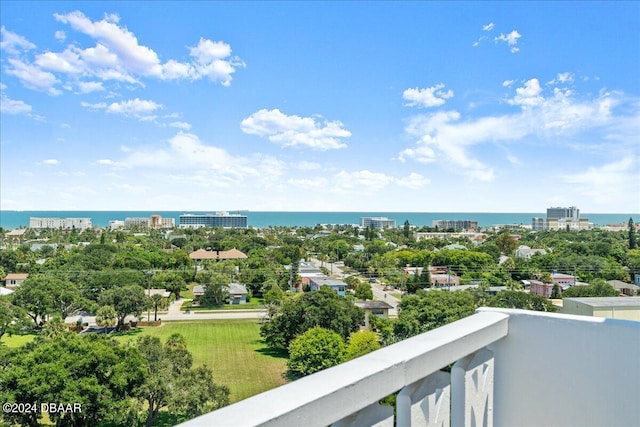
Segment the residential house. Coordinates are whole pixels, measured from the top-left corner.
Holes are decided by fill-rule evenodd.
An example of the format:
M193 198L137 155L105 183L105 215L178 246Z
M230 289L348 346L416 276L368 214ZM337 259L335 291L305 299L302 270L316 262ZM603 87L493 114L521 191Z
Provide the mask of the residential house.
M230 283L228 286L229 300L229 304L247 304L247 299L248 293L245 285L240 284L236 283Z
M368 329L370 324L369 320L371 315L379 316L385 318L389 318L389 310L393 308L392 306L387 303L383 301L358 301L353 303L358 307L364 310L365 314L364 322L363 326Z
M247 303L247 299L248 293L245 285L240 284L236 283L232 283L225 287L229 294L229 304L243 304ZM205 294L205 285L194 285L193 291L194 297L199 297Z
M171 292L170 292L165 289L145 289L145 295L147 296L160 295L165 298L169 298L171 294Z
M550 283L544 283L538 280L529 280L530 290L530 294L540 295L545 297L550 298L552 294L554 284Z
M640 290L640 286L632 284L617 280L610 280L606 282L611 285L615 289L625 296L633 296L637 295Z
M576 277L571 275L566 274L558 273L554 271L551 275L552 279L552 283L557 284L564 287L564 285L570 286L574 286L577 284L576 281Z
M449 273L437 273L430 275L430 280L433 287L439 287L460 286L460 277Z
M14 289L18 287L22 282L28 278L28 274L26 273L8 273L4 279L3 279L5 283L5 286L10 289Z
M337 279L326 276L321 276L317 277L309 277L309 286L311 291L315 291L319 290L323 286L327 286L341 296L344 296L347 286L347 284Z
M534 255L539 254L543 255L547 253L545 249L533 249L528 246L524 245L520 245L516 250L515 255L518 258L528 259L532 257Z

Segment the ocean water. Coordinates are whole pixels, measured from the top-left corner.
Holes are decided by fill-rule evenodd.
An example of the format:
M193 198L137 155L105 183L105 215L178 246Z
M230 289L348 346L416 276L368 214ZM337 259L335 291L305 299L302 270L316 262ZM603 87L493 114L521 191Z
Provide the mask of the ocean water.
M530 225L532 217L545 217L547 213L470 213L450 212L444 213L422 212L279 212L239 211L248 217L248 225L252 227L263 228L271 226L314 226L318 224L360 224L360 217L385 217L396 220L396 226L401 226L407 219L411 225L421 226L431 226L433 220L468 220L477 221L480 227L502 224L521 224ZM16 211L0 210L0 228L9 229L28 227L30 217L79 218L91 218L93 227L107 227L110 220L123 220L127 218L149 217L154 214L169 218L175 218L175 224L179 225L179 216L183 214L215 214L215 211L208 212L196 211ZM640 222L640 214L590 214L581 212L581 218L588 218L590 222L596 225L627 223L630 217L636 223Z

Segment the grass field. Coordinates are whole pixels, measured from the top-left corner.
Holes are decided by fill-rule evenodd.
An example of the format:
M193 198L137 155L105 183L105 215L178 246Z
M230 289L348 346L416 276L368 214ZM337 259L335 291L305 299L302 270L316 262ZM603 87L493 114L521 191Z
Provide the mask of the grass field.
M200 320L202 321L168 322L159 327L140 328L125 335L117 336L118 340L127 341L143 334L159 337L163 341L173 333L181 333L186 339L189 351L194 355L194 366L205 364L214 370L214 379L231 388L230 400L235 402L281 385L285 383L286 357L284 353L274 352L263 343L259 334L259 324L254 320Z
M35 335L28 334L30 335L11 335L13 336L4 335L0 341L5 345L10 348L19 347L27 343L32 341L35 337Z
M256 320L198 320L200 321L166 322L162 326L140 328L115 336L118 341L126 342L144 334L158 337L164 342L172 333L181 333L186 339L188 347L194 358L194 367L205 364L213 369L215 379L230 388L230 400L235 402L283 384L287 381L284 376L286 369L286 354L282 352L275 352L263 343L259 334L259 325ZM5 335L1 341L8 347L18 347L34 339L36 335L14 335L10 337Z

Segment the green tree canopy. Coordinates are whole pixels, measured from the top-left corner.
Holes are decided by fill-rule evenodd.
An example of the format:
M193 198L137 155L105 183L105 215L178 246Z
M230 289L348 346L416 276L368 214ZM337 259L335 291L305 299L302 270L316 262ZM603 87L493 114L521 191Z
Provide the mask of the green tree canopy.
M26 328L29 322L29 317L25 310L20 307L13 305L7 298L3 297L0 300L0 338L6 334L12 335L13 334L21 331Z
M206 305L214 305L219 306L224 305L228 298L228 292L226 289L230 282L229 276L209 270L201 270L196 275L196 281L204 287L204 295L200 296L200 301Z
M374 332L369 330L364 330L355 332L350 335L346 349L345 348L344 361L351 360L381 348L379 335Z
M373 293L371 285L368 283L363 283L365 282L358 284L356 288L355 289L355 298L359 300L373 300Z
M212 370L204 366L192 369L193 358L187 347L186 339L181 334L172 334L163 345L157 337L142 336L133 344L141 353L146 363L146 369L147 375L144 384L137 390L138 396L144 400L146 408L146 426L150 427L157 417L161 408L168 407L172 411L182 413L194 417L223 406L229 404L229 391L227 387L217 384L214 380Z
M354 331L358 330L359 326L364 319L364 312L350 301L326 287L322 287L319 291L308 292L286 300L283 303L270 319L261 326L261 334L269 346L283 349L287 349L291 341L297 336L314 327L319 326L334 331L345 339Z
M0 369L0 397L3 402L46 402L77 403L81 405L81 412L59 412L49 414L49 419L57 425L72 426L95 426L102 422L111 422L116 425L132 425L136 421L129 416L135 412L131 398L135 389L143 383L145 376L144 363L137 350L124 347L114 340L98 335L83 336L62 330L54 335L43 335L30 344L14 349L5 355L4 366L12 369ZM5 414L3 419L23 425L38 425L40 413Z
M111 327L116 325L118 317L116 310L111 305L106 305L101 307L96 311L95 316L95 321L98 326L107 327Z
M139 316L148 305L148 300L145 295L143 288L137 285L129 285L112 288L107 290L102 293L99 300L102 305L109 305L113 307L118 314L118 328L121 329L124 324L127 315Z
M610 297L619 296L620 292L601 279L595 279L593 283L587 286L573 286L562 292L561 296L562 298L577 297Z
M72 282L64 281L58 278L51 276L37 275L28 278L20 285L13 295L13 304L24 308L37 326L39 321L44 322L47 316L55 313L60 315L63 319L70 315L75 314L83 308L88 308L91 304L81 296L77 288Z
M181 292L187 289L186 282L183 276L179 272L175 271L163 271L153 275L152 280L154 287L166 289L168 291L175 296L177 300L181 298Z
M552 304L550 300L541 295L537 295L520 291L508 290L502 290L487 300L487 305L493 307L509 308L518 309L522 309L538 311L553 312L557 311L556 307Z
M445 290L439 291L424 291L420 290L414 295L407 295L400 301L398 320L394 326L394 333L398 339L403 339L431 330L473 314L476 308L473 293L462 291L450 292Z
M339 364L343 360L345 348L343 339L340 335L333 331L319 327L315 327L308 330L292 340L289 346L289 358L287 365L290 373L294 376L305 376L332 366Z

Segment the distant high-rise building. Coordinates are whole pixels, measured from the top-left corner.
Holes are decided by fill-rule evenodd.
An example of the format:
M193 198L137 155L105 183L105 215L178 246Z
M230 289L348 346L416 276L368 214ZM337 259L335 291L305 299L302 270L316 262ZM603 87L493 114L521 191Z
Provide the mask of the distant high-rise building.
M387 228L395 228L396 224L395 219L390 219L386 217L362 217L360 221L360 226L364 228L370 227L381 230Z
M580 216L578 207L573 206L571 207L553 207L547 208L547 220L551 219L570 218L578 220Z
M196 214L184 214L179 216L179 226L183 228L217 227L228 228L247 228L248 225L247 216L239 214L231 214L227 212L217 212L215 215L211 214L206 214L202 215Z
M547 217L543 218L537 217L532 219L532 231L553 230L560 230L577 231L591 228L587 218L580 218L580 212L578 208L574 206L570 207L553 207L547 208Z

